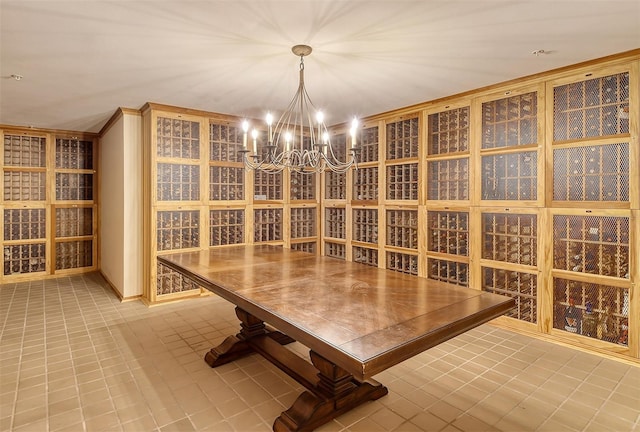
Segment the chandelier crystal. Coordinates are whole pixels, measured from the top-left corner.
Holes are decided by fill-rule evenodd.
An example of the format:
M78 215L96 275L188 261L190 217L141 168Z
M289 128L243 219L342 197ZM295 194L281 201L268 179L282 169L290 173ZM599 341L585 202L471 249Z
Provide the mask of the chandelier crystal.
M304 80L304 57L312 53L312 47L305 45L294 45L291 50L295 55L300 57L299 86L293 98L279 120L274 125L272 113L266 115L266 133L255 128L251 130L252 148L248 148L248 134L250 126L247 120L242 122L243 136L243 148L240 152L246 168L273 173L281 172L285 169L308 173L322 172L326 170L344 173L352 167L357 168L357 158L358 150L356 137L358 122L354 117L350 132L351 137L349 156L343 161L338 159L332 146L329 132L324 121L324 114L315 108L306 90Z

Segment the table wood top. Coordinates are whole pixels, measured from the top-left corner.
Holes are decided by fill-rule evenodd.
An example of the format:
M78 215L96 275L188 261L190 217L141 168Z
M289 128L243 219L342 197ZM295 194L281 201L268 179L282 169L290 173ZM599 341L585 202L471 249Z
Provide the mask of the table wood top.
M389 367L502 314L515 305L515 299L360 264L267 245L248 245L158 256L158 261L197 281L202 286L290 336L347 370L360 380L366 380Z

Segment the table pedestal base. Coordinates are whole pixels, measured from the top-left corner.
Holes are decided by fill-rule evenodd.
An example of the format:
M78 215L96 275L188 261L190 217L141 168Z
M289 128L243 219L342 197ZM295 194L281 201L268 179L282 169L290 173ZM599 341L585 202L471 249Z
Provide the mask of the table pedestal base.
M274 422L273 430L278 432L311 430L367 401L378 399L388 393L388 389L376 381L358 382L351 374L315 352L310 350L311 364L282 346L294 340L281 333L267 330L264 322L236 306L236 314L241 322L241 331L237 335L229 337L218 346L211 349L205 356L205 361L212 367L222 365L252 353L257 352L297 381L307 389L296 400L290 408L282 413Z

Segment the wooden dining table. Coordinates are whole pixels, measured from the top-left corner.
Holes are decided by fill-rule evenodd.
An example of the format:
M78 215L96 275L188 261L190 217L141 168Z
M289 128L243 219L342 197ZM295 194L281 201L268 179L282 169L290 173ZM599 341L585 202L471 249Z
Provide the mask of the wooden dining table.
M388 393L387 389L371 377L430 348L503 314L515 306L515 299L384 269L270 245L242 245L207 250L159 255L158 261L235 305L240 324L240 332L229 337L205 355L205 360L212 368L253 353L259 353L306 388L289 409L276 418L272 429L277 431L312 430L364 402L377 399ZM309 358L305 359L285 345L295 340L309 349Z

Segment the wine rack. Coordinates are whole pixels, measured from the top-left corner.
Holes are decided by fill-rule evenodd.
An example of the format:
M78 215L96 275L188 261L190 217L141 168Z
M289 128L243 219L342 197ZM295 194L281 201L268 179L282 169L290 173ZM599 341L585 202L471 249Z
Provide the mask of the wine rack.
M493 101L482 103L482 149L487 149L525 145L537 143L537 92L533 92L525 94L513 96Z
M360 263L368 265L375 267L378 267L378 250L359 246L354 246L352 250L352 258L354 262Z
M244 200L244 169L240 167L218 166L209 166L210 200L214 201L223 200Z
M3 274L6 276L20 274L43 272L46 270L46 245L43 241L39 243L7 245L4 246L4 270Z
M18 135L4 134L4 166L41 167L46 167L46 138L39 136Z
M353 209L353 240L361 242L376 244L378 243L378 210L376 207L371 209Z
M604 341L626 346L628 345L630 289L593 283L574 281L561 278L554 278L553 297L553 325L556 329Z
M157 251L200 247L200 213L196 210L167 210L167 211L157 211Z
M245 213L244 209L232 209L216 210L218 209L209 211L210 219L210 246L216 246L236 244L240 244L245 242L244 236L245 234Z
M417 210L386 210L386 245L391 246L418 250Z
M46 196L46 173L40 172L12 171L5 169L4 174L4 200L9 201L44 201Z
M157 166L157 199L160 201L196 201L200 200L200 167L196 165L182 164L159 163Z
M358 163L374 162L378 161L379 141L379 130L377 126L372 127L366 127L362 129L360 133L359 150L357 154L358 159Z
M537 266L537 215L529 214L515 214L483 213L482 218L483 239L482 258L492 260L532 266Z
M262 171L253 171L254 177L254 200L282 200L283 192L282 172L276 173L270 173Z
M89 170L93 169L93 141L87 140L82 140L75 138L56 138L55 165L56 168L61 168L85 170Z
M410 254L388 251L386 253L386 268L390 270L396 271L413 275L418 275L418 256Z
M537 154L534 150L530 152L520 152L514 153L482 156L482 199L487 200L537 200Z
M325 172L325 198L327 199L342 200L346 199L346 174L332 171L327 171L329 172Z
M66 200L70 200L93 201L93 174L73 173L56 173L55 179L56 193L56 200L62 201Z
M291 196L291 200L315 200L316 196L316 184L317 174L310 172L306 172L292 171L290 180L291 184L290 190Z
M410 164L393 165L387 166L387 200L418 200L418 163L408 163Z
M55 209L55 238L69 237L88 236L93 235L93 207L79 207L61 208L59 207Z
M32 239L46 239L46 210L43 208L35 208L31 209L4 209L4 240L8 241Z
M346 208L325 208L325 237L344 239L346 238Z
M156 148L158 157L192 159L200 159L200 122L162 117L158 117L156 124Z
M435 155L469 151L469 139L470 107L464 107L433 114L428 116L429 131L428 154Z
M336 258L344 260L346 259L346 245L341 243L325 242L325 256Z
M293 250L310 253L315 254L316 254L317 244L316 242L300 242L296 243L292 243L291 245L291 249Z
M173 270L168 267L158 263L157 266L157 274L156 295L163 295L191 291L200 290L199 286L193 281L183 276L179 273Z
M279 208L266 208L264 209L254 209L254 239L255 243L262 242L279 241L283 240L283 209Z
M337 160L342 161L346 161L348 152L347 151L347 135L344 133L339 133L332 136L330 145L331 147L330 151L332 151Z
M531 323L537 323L537 276L530 273L484 267L482 269L482 290L488 292L504 295L516 299L516 307L508 311L505 315L519 320Z
M78 240L76 241L64 241L56 242L55 247L56 256L55 257L55 266L56 270L76 269L76 268L89 267L93 266L93 240Z
M559 201L629 202L630 177L629 155L629 143L615 143L603 145L591 145L568 148L557 148L553 150L553 200Z
M410 158L414 158L418 157L419 130L419 119L415 117L386 124L386 136L387 160Z
M629 108L630 84L628 71L618 74L581 81L555 87L553 94L553 142L605 136L629 134Z
M316 223L316 207L306 207L304 208L290 208L291 216L291 230L290 235L291 239L302 238L315 237L317 236Z
M242 162L240 151L243 149L243 132L238 127L225 124L210 123L209 128L210 161L233 162Z
M428 251L463 256L468 256L469 216L467 212L442 211L428 211L427 215L428 225Z
M353 172L353 199L360 201L378 201L378 167L371 167L365 168L363 167Z
M427 195L429 200L469 200L469 158L459 158L457 159L451 159L432 161L428 161L428 166Z
M588 273L625 279L629 279L629 235L630 221L628 217L605 216L553 215L553 265L554 269L564 270L581 273Z
M468 286L469 273L468 269L469 265L466 263L433 258L427 258L427 277L430 279L437 280L461 286Z

